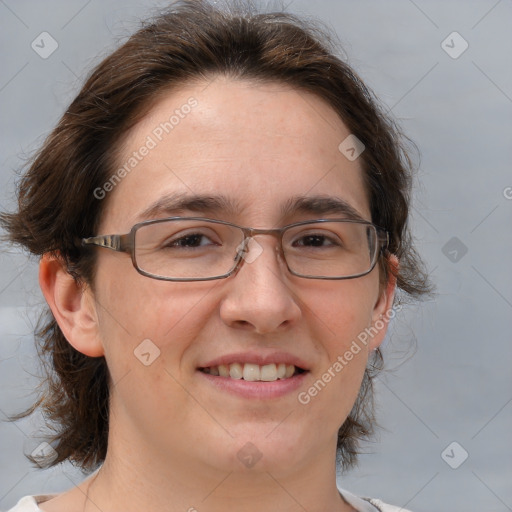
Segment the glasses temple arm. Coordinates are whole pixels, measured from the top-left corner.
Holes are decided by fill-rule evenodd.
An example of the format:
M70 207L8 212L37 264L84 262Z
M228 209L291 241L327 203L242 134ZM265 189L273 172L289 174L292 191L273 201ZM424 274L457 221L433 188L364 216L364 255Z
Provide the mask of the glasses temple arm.
M82 246L93 245L108 248L115 251L122 252L130 252L132 245L130 234L126 234L124 235L105 235L93 237L84 238L80 241Z

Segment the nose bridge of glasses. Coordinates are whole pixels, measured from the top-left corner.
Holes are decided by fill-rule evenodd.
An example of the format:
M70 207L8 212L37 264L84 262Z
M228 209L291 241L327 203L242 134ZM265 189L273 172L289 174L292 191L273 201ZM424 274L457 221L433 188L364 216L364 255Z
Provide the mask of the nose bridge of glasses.
M241 228L243 232L243 241L237 248L237 255L245 261L251 263L263 253L265 242L256 240L261 236L269 235L275 239L274 248L278 256L284 257L281 241L282 239L282 229L276 228L269 229L253 228Z
M275 237L280 237L282 233L283 229L281 228L266 228L268 229L260 228L251 228L245 227L247 228L242 228L243 233L244 231L244 236L249 238L253 238L258 235L271 235Z

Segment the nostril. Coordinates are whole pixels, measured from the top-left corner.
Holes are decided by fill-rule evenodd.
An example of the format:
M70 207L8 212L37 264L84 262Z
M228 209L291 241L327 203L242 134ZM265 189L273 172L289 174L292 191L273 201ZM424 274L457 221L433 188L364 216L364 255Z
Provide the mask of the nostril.
M251 326L251 324L249 321L243 320L236 320L234 323L236 326L245 328Z

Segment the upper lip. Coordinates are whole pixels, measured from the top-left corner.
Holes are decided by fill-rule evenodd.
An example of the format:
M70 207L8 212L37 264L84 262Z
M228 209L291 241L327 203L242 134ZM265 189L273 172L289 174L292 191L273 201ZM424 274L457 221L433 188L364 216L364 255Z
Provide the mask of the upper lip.
M199 368L204 368L215 367L221 365L229 365L235 363L246 364L255 364L262 366L274 363L274 364L278 364L282 363L288 365L293 365L304 370L309 370L309 366L307 363L296 356L282 351L270 351L266 352L258 351L247 351L243 352L239 352L223 355L199 365Z

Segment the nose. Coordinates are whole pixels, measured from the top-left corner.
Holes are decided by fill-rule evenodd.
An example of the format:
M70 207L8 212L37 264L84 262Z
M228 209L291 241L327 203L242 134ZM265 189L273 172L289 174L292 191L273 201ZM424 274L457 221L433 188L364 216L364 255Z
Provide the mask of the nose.
M237 273L228 278L226 284L226 293L221 304L220 313L222 320L230 327L248 330L260 334L266 334L283 330L288 328L297 322L301 315L301 309L293 291L292 286L287 277L288 271L274 239L258 236L250 239Z

